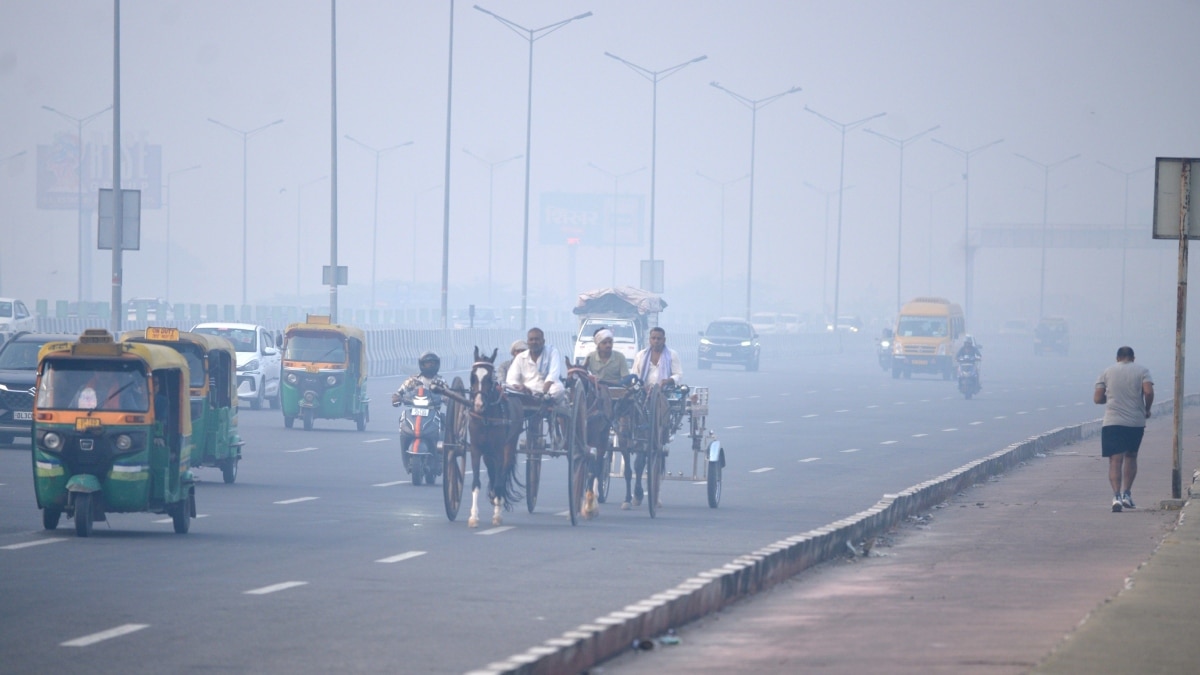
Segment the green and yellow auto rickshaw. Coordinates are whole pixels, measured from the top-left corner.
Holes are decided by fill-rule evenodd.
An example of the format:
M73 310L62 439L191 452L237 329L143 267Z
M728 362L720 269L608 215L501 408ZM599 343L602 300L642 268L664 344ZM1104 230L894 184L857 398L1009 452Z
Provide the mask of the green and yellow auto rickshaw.
M115 342L105 329L88 329L74 342L49 342L40 349L34 410L32 459L36 498L46 530L55 530L63 513L74 518L77 536L89 537L94 521L105 521L108 513L135 512L166 513L172 517L175 533L186 533L195 513L194 480L189 468L192 444L187 361L179 352L164 345Z
M224 482L230 484L235 482L243 444L238 432L238 408L235 346L228 340L218 336L198 333L182 332L175 328L150 327L143 331L130 331L123 334L122 342L157 344L168 346L183 355L189 366L190 380L188 384L190 398L193 447L191 458L191 467L217 467L221 469Z
M312 429L314 419L353 419L359 431L365 430L369 417L369 400L366 389L368 367L365 334L361 329L351 326L331 323L328 316L309 315L304 323L290 324L279 339L283 354L280 402L286 428L292 428L296 418L300 418L305 430Z

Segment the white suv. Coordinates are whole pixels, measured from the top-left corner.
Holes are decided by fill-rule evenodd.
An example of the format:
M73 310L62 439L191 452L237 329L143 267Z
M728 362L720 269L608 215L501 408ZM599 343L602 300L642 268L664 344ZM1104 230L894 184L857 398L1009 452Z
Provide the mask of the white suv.
M10 334L20 331L37 331L37 319L28 310L26 306L22 301L11 298L0 298L0 344Z
M260 409L265 401L274 409L279 408L281 365L281 356L269 331L259 325L239 323L202 323L192 327L192 332L219 336L228 339L235 347L237 360L238 399L248 401L252 409Z

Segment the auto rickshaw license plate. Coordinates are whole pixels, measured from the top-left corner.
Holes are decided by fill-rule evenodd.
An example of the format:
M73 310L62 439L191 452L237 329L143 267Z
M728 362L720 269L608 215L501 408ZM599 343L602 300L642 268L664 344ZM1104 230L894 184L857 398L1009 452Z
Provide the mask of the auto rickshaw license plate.
M77 431L81 431L92 428L100 427L102 424L101 419L93 417L77 417L75 421L75 428Z

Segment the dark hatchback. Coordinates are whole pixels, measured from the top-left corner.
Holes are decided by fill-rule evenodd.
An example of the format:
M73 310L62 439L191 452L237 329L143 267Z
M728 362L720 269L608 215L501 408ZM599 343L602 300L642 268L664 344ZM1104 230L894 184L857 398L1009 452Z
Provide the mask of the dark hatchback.
M698 369L708 369L715 363L742 365L748 371L758 371L761 348L757 333L749 322L741 319L729 318L712 321L706 330L700 333L698 352Z
M30 438L32 429L32 415L38 354L42 346L49 342L75 339L73 335L21 332L15 334L0 347L0 445L10 445L18 437Z

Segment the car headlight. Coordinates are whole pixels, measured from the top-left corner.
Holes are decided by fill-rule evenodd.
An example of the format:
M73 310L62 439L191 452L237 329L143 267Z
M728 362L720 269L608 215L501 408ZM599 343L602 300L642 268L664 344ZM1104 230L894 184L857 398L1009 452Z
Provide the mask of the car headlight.
M885 340L881 342L881 348L888 349L886 348L890 347L890 342L886 340Z
M832 331L834 330L834 326L832 325L827 324L826 329L828 331Z
M132 438L126 434L119 434L115 440L115 446L118 451L128 451L132 446Z
M293 372L286 373L285 380L289 385L296 385L298 382L298 378L297 374Z
M62 438L57 433L49 432L43 438L43 443L47 449L54 451L61 449L62 445Z
M337 382L337 377L331 374L327 376L326 381L329 386L335 385Z
M701 338L700 340L700 344L707 345L712 344L710 340L706 338Z
M258 359L252 359L244 365L241 369L245 371L255 371L259 370L261 364Z
M744 347L748 347L752 345L751 341L743 341L739 344Z

